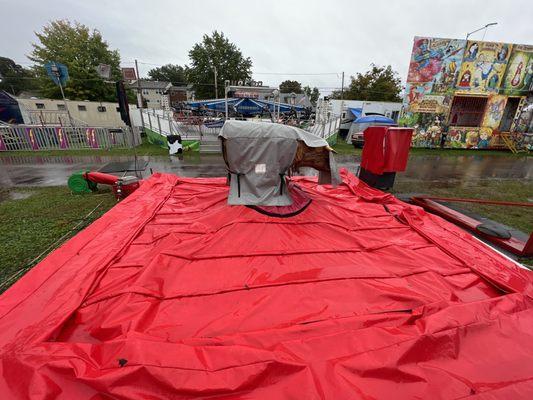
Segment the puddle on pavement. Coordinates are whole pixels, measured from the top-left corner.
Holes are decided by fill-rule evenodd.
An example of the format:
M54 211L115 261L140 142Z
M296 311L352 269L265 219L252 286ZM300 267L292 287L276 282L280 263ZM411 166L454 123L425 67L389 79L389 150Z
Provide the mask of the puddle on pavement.
M408 180L417 180L439 184L453 184L484 179L514 179L533 180L533 158L493 155L466 155L456 156L430 155L411 155L405 172L399 173L397 179ZM114 161L132 161L133 157L125 156L10 156L0 158L0 187L33 186L54 186L65 185L70 175L79 170L97 170L107 163ZM149 161L148 167L142 175L147 178L152 172L165 172L187 177L208 177L225 176L226 171L222 156L218 154L196 154L184 155L182 160L176 157L160 156L140 156L139 159ZM360 161L360 156L352 155L337 155L336 158L339 168L345 168L356 174Z

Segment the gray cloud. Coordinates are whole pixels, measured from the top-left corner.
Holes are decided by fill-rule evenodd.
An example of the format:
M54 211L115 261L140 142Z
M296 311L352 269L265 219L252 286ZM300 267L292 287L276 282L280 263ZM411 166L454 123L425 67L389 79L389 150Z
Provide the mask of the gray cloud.
M345 70L346 76L366 70L371 63L392 65L405 81L413 36L418 35L463 38L467 33L489 22L498 22L498 26L489 29L484 39L505 42L533 44L533 10L529 0L504 1L385 1L381 0L363 1L250 1L231 0L221 1L108 1L94 0L89 2L69 1L54 1L0 0L2 19L0 26L0 55L12 58L18 62L29 63L26 56L31 50L30 42L35 41L34 31L38 31L50 20L63 18L78 21L101 31L110 46L120 51L124 65L129 66L135 58L147 64L141 64L141 74L154 65L169 63L188 63L188 51L203 35L216 29L222 31L253 60L254 78L269 84L277 84L285 79L293 79L326 89L340 86L340 72ZM261 73L337 73L330 75L269 75ZM482 31L473 37L482 38Z

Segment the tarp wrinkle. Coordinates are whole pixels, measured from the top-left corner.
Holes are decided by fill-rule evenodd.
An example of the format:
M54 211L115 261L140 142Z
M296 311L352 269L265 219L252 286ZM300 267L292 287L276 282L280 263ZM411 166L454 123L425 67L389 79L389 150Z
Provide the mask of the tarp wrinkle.
M0 399L196 399L200 398L249 399L455 399L467 397L489 399L533 399L533 282L531 272L523 270L458 228L445 221L364 184L347 171L341 171L342 184L336 187L319 185L317 178L297 177L291 179L312 200L304 212L287 218L270 217L244 205L230 206L225 178L194 179L154 173L137 191L47 257L0 297Z

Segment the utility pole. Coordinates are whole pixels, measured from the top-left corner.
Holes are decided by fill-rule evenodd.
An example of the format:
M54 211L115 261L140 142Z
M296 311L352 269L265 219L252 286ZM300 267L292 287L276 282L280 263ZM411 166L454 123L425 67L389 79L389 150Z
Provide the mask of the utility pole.
M217 74L217 70L216 66L213 66L214 73L215 91L215 98L218 99L218 89Z
M135 66L137 78L137 103L140 113L142 128L142 133L144 133L144 127L143 106L143 102L142 95L141 91L140 78L137 59L135 59Z
M62 97L64 102L65 110L66 110L70 125L74 126L72 118L69 110L68 107L64 93L61 81L61 72L57 64L53 63L51 69L52 73L56 78L58 86L59 85Z
M341 90L341 100L345 99L344 98L344 70L342 73Z
M225 90L224 88L225 94L225 120L228 120L228 98L229 82L230 84L229 80L226 80L225 83Z

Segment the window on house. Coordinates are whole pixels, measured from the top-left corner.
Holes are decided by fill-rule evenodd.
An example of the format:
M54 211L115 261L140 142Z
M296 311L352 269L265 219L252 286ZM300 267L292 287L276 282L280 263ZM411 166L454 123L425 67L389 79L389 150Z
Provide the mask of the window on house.
M60 110L66 110L66 106L63 104L57 104L57 109Z
M44 103L35 103L37 109L45 109L45 107Z
M84 105L78 105L78 111L86 111L86 106Z
M453 126L476 127L480 126L487 103L487 97L456 96L453 100L450 113L450 125Z
M106 107L104 106L98 106L97 108L98 112L106 112Z

